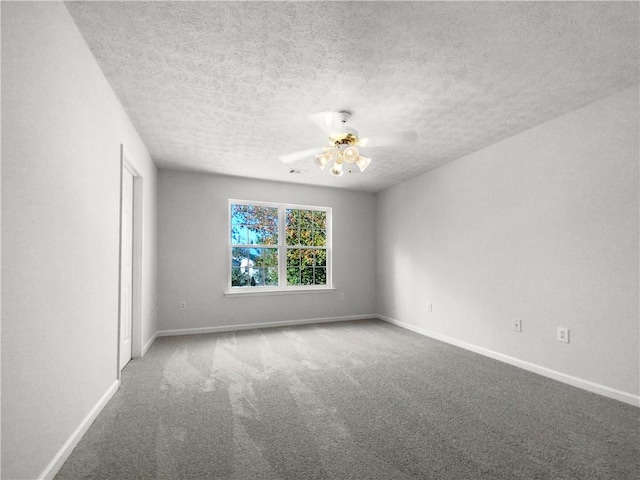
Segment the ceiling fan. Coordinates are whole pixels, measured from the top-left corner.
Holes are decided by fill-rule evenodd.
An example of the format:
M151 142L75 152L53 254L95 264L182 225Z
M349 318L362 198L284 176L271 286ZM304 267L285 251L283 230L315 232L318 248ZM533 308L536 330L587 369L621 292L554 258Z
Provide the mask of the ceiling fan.
M307 159L314 155L316 165L323 170L328 164L333 163L330 173L335 176L340 176L344 174L343 167L346 163L347 172L352 173L352 166L356 165L362 172L370 165L371 159L361 155L357 147L377 147L415 141L416 135L413 131L391 136L377 137L374 142L368 138L360 137L356 130L346 125L352 114L348 111L328 111L312 115L308 118L328 135L329 146L308 149L277 157L283 162L287 164Z

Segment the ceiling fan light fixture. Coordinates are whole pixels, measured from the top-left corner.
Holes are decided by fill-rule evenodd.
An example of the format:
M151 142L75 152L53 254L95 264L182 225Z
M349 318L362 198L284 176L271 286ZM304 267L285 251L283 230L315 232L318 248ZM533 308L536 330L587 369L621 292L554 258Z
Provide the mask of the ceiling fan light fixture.
M330 171L330 173L334 176L338 177L343 175L342 163L338 163L338 161L336 161Z
M324 169L327 164L331 161L331 155L328 151L324 153L315 156L315 162L317 166L321 169Z
M365 172L363 171L368 167L371 162L371 160L372 159L361 156L359 156L355 162L356 164L359 168L361 172Z
M349 174L355 171L353 164L357 165L361 173L368 168L372 160L360 154L359 147L367 147L374 143L374 147L388 144L388 138L370 142L369 138L361 138L355 129L346 125L351 116L351 112L344 110L340 111L321 112L308 117L328 135L328 146L315 149L309 149L292 154L279 156L280 160L284 163L292 163L308 157L314 158L316 166L323 171L331 163L330 174L337 177L343 176L345 169Z
M359 157L359 153L356 147L352 146L348 146L343 152L343 158L345 162L350 164L355 162L357 161Z

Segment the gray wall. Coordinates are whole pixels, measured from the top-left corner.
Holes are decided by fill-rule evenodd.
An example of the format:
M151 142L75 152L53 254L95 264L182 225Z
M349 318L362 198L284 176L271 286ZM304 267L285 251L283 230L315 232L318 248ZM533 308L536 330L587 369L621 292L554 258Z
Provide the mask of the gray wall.
M378 313L440 336L459 341L637 396L639 392L639 289L638 87L625 91L548 122L380 193L377 206ZM556 342L557 326L570 328L570 344ZM511 323L514 318L523 319L523 333L512 332ZM428 302L433 303L433 313L426 312Z
M211 327L368 314L375 314L375 198L374 194L202 174L160 170L158 179L159 203L159 329L167 330ZM229 198L236 199L333 207L333 278L336 292L242 297L225 297L223 293L228 286L228 202ZM187 310L179 311L180 300L187 301ZM339 301L339 292L345 293L345 301Z
M144 176L144 220L142 274L142 342L148 341L158 328L155 316L156 288L155 166L71 19L63 3L2 2L2 368L2 479L37 479L117 378L117 358L120 143L124 144L137 170Z

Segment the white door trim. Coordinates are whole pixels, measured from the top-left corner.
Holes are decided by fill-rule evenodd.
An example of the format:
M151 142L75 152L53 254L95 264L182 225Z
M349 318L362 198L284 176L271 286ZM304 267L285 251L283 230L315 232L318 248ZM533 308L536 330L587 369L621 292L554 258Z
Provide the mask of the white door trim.
M133 195L134 175L125 164L122 170L121 233L120 278L120 307L119 340L120 349L119 358L119 368L123 369L132 357L132 351L133 285L133 212L134 200Z
M123 174L125 168L133 175L133 238L132 261L132 298L131 341L132 359L142 356L142 276L143 214L143 177L135 167L132 157L123 145L121 145L120 154L121 171L120 180L120 229L122 229ZM122 245L120 245L119 266L118 307L117 366L118 378L120 378L120 351L121 315L121 277Z

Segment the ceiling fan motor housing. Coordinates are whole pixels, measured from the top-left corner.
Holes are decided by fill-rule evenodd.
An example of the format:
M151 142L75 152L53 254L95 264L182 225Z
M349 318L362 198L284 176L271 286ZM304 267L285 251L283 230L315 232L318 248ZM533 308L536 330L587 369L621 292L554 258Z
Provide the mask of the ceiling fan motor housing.
M346 128L344 132L337 133L330 136L330 143L337 147L341 145L354 145L358 143L357 131L350 128Z

